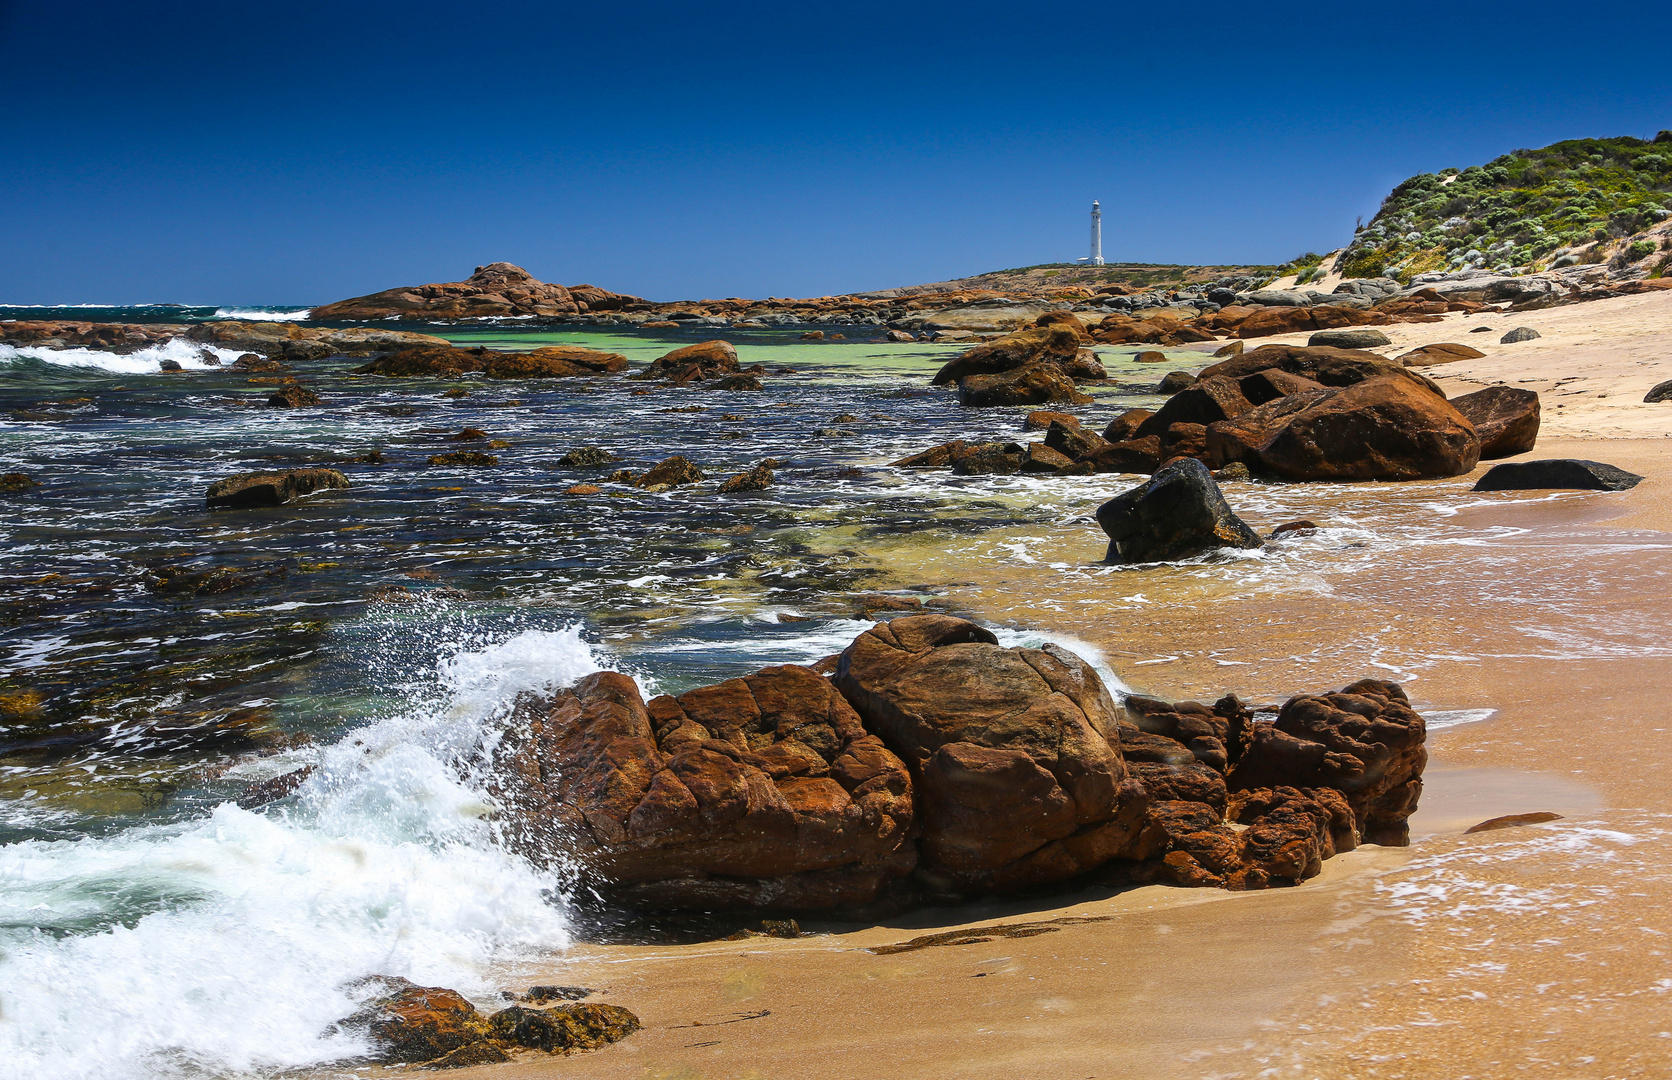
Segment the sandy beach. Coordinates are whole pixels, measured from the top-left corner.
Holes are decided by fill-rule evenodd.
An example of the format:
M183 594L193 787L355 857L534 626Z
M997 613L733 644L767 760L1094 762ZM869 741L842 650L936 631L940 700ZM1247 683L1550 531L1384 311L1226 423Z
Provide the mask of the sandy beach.
M1434 340L1482 341L1487 358L1425 370L1454 393L1502 381L1544 394L1544 432L1534 456L1602 459L1648 477L1628 493L1510 493L1457 501L1474 477L1401 485L1287 486L1282 508L1252 509L1255 485L1229 485L1229 500L1263 531L1297 503L1322 524L1377 508L1376 528L1392 530L1444 511L1479 541L1414 545L1347 562L1304 591L1238 587L1182 569L1146 572L1148 598L1129 575L1100 569L1101 539L1087 520L1042 525L1024 560L989 542L891 565L902 581L949 581L945 604L1000 623L1064 633L1096 649L1135 691L1176 699L1233 693L1261 703L1371 675L1399 679L1432 722L1427 788L1409 849L1364 848L1326 863L1325 875L1294 889L1239 895L1158 887L918 913L868 928L808 926L814 936L674 946L580 945L557 967L514 972L530 982L585 983L640 1014L646 1030L617 1046L561 1061L529 1057L492 1075L689 1078L798 1077L1632 1077L1658 1074L1671 1053L1672 951L1662 913L1672 897L1672 804L1663 779L1671 763L1660 687L1672 618L1662 595L1672 564L1668 490L1672 482L1672 408L1642 405L1643 391L1672 374L1672 296L1663 293L1534 312L1390 327L1391 355ZM1498 814L1558 812L1560 821L1464 836L1463 829ZM922 935L992 927L1013 929L892 951ZM1500 347L1495 338L1519 324L1541 330L1539 341ZM1498 333L1461 336L1480 322Z

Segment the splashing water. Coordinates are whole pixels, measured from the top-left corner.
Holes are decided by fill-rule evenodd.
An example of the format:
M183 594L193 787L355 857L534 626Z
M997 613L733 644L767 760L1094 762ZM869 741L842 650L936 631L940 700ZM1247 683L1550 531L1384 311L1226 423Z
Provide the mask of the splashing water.
M338 1059L365 1050L352 1034L326 1032L357 1005L353 981L369 974L395 975L480 995L490 990L481 973L485 961L562 950L570 939L558 882L492 844L483 790L460 767L519 692L561 686L600 667L576 626L560 631L524 631L497 645L442 659L433 699L355 732L323 751L292 807L255 813L224 803L205 818L72 841L16 843L0 850L0 1057L15 1076L137 1078L276 1070Z

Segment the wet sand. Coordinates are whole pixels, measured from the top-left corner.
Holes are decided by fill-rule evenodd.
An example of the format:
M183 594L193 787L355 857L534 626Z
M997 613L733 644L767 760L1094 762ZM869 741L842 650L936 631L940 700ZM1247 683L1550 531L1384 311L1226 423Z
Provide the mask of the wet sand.
M1328 862L1323 876L1294 889L1239 895L1159 887L945 911L791 941L763 939L680 947L579 945L561 964L515 971L513 979L598 985L645 1020L646 1030L606 1050L557 1061L539 1056L461 1075L675 1078L824 1077L1016 1077L1275 1078L1551 1076L1601 1078L1665 1075L1672 1057L1672 757L1664 680L1672 650L1672 440L1565 438L1561 422L1532 456L1596 457L1649 477L1626 493L1516 493L1460 500L1460 480L1370 488L1287 487L1285 509L1303 501L1324 525L1380 507L1373 528L1397 531L1428 515L1452 514L1472 538L1409 545L1325 565L1308 587L1275 589L1180 567L1111 574L1098 566L1102 539L1086 516L1038 527L1025 558L1005 557L1014 533L931 552L906 546L883 554L903 582L947 581L945 605L1001 623L1065 633L1100 650L1114 671L1140 693L1210 699L1230 690L1255 703L1338 686L1367 675L1399 679L1429 715L1493 709L1487 719L1433 729L1428 785L1410 849L1365 848ZM1043 933L879 954L863 950L947 929L1045 923ZM1491 816L1552 810L1561 820L1466 836L1462 829ZM1258 503L1255 485L1229 485L1231 503ZM1282 520L1248 514L1263 531Z

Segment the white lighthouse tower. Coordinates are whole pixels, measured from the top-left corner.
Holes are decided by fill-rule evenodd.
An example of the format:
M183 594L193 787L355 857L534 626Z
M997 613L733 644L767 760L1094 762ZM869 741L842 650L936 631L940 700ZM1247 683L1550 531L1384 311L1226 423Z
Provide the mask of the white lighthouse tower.
M1094 266L1104 266L1105 262L1101 250L1101 214L1099 201L1094 201L1091 213L1091 239L1089 263Z

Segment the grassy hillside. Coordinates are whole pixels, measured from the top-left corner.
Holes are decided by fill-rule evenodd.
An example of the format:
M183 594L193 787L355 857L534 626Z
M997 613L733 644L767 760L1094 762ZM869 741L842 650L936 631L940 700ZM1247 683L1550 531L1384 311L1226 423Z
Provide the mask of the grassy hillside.
M1266 281L1294 270L1295 266L1245 265L1198 266L1127 263L1094 267L1083 264L1046 264L1002 270L950 281L917 286L901 290L905 295L974 289L1034 293L1077 287L1095 290L1098 286L1119 284L1134 289L1160 288L1175 289L1211 281L1241 278ZM1302 256L1317 262L1318 255Z
M1485 165L1413 176L1394 189L1369 225L1360 228L1338 264L1347 276L1370 277L1390 274L1406 281L1419 272L1473 268L1526 272L1574 262L1647 261L1651 273L1659 273L1667 259L1656 239L1631 239L1672 215L1672 131L1662 131L1652 142L1630 137L1570 140L1536 150L1516 150Z

